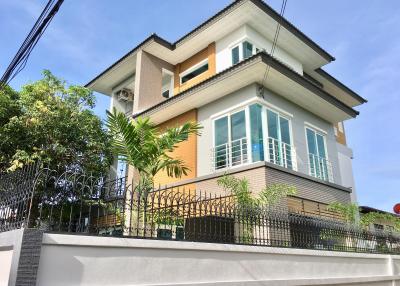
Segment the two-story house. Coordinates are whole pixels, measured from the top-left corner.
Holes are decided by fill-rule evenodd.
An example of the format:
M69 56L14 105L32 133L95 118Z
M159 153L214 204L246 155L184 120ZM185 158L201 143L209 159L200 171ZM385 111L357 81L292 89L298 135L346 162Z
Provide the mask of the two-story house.
M202 136L192 136L182 143L173 155L183 159L191 171L187 176L177 179L161 174L156 178L156 184L180 186L209 191L218 190L216 179L226 173L248 178L256 191L269 184L279 182L297 186L297 195L288 199L288 207L299 212L322 215L330 215L325 206L337 200L345 203L356 200L352 168L352 150L347 146L343 122L356 117L359 113L353 108L367 101L321 68L335 60L332 56L261 0L237 0L175 42L171 43L153 34L87 84L86 86L111 98L111 106L135 118L141 116L148 117L162 128L179 125L187 121L194 121L203 125ZM114 173L132 174L132 168L126 168L115 162ZM279 24L279 36L273 41Z

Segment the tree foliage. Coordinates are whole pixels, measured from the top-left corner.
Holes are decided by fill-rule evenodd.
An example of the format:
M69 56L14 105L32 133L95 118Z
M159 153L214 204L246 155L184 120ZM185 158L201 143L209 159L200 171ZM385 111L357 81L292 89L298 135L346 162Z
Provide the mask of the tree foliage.
M327 208L328 210L333 211L339 214L343 217L344 221L350 224L355 224L357 221L359 214L359 208L357 204L353 203L349 204L344 204L339 202L336 202L329 204Z
M354 203L346 204L338 202L334 202L328 206L328 210L334 211L341 215L345 222L358 226L365 230L368 230L370 226L374 224L379 222L383 222L391 224L396 232L400 232L400 218L392 214L387 213L371 212L364 214L360 215L359 211L359 206Z
M139 172L140 183L145 188L151 188L155 175L164 170L166 171L168 176L175 177L180 177L187 174L189 170L184 161L179 158L172 158L171 153L178 147L177 144L187 140L190 135L200 135L201 126L196 123L188 122L179 127L171 128L162 131L147 118L128 119L125 114L114 109L112 112L108 112L107 126L112 136L113 153L121 160L125 161Z
M95 97L89 89L76 85L67 85L65 81L59 79L46 70L43 74L43 79L24 85L19 93L8 87L0 91L0 171L14 170L28 163L40 160L43 164L48 165L52 168L78 168L90 172L104 172L110 164L112 158L110 138L103 126L101 121L92 111L95 105Z
M236 200L236 204L240 207L246 208L259 205L268 206L272 206L278 203L281 199L290 195L294 195L297 193L297 189L293 186L288 185L284 184L271 184L267 186L256 196L255 196L253 191L247 178L240 178L240 179L230 175L226 175L216 180L219 186L223 187L224 191L232 194Z

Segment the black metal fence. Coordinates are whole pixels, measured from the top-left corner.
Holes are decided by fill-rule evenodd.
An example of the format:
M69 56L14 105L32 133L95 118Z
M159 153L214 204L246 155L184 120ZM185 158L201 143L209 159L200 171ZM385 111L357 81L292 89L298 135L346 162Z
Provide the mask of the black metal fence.
M237 205L234 197L228 194L216 194L210 190L206 193L182 187L178 188L153 188L148 192L140 191L140 186L128 183L125 178L114 180L107 180L103 177L86 175L76 171L66 171L62 173L44 168L30 166L22 170L0 176L0 232L25 227L42 229L48 232L77 233L110 236L122 236L140 238L254 245L311 249L377 253L393 253L400 254L400 237L391 233L365 231L337 220L320 218L289 212L287 208L270 208L263 206L243 207Z

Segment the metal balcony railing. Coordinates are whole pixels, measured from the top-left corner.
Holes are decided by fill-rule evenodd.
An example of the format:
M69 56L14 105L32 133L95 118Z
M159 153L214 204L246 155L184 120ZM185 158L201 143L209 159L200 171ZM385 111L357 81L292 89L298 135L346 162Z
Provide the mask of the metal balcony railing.
M268 137L268 156L269 162L276 164L289 169L297 170L297 159L296 150L294 146L281 141L271 137Z
M240 165L244 164L249 162L248 155L248 148L247 139L248 138L245 137L226 143L217 146L213 148L211 153L212 159L212 165L214 170L223 169Z
M248 147L248 141L246 137L219 145L211 149L212 162L213 170L223 169L242 165L250 162ZM294 146L270 137L268 140L266 160L274 164L290 169L297 170L296 150ZM252 149L262 150L263 143L262 140L258 143L259 147Z
M331 162L325 158L310 153L309 156L309 172L311 176L318 178L325 181L332 182L333 182L333 170Z

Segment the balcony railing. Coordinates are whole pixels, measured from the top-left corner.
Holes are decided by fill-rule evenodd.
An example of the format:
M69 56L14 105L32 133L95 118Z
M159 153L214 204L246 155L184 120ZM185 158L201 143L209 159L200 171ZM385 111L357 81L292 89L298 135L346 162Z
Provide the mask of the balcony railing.
M213 169L216 170L228 168L242 165L251 161L249 157L247 138L243 136L243 138L219 145L215 147L211 150L212 162ZM271 137L269 136L267 149L266 160L277 165L290 169L297 170L296 150L294 146ZM260 141L257 148L253 148L253 153L256 150L263 152L263 142Z
M333 182L333 170L331 162L325 158L318 156L314 154L309 154L309 171L311 176L318 178L325 181Z
M247 139L248 138L244 137L224 144L219 145L212 149L212 165L215 170L228 168L245 164L249 162L248 155L248 148Z
M271 137L268 137L268 156L269 162L276 164L289 169L297 170L296 150L294 146L281 141Z

